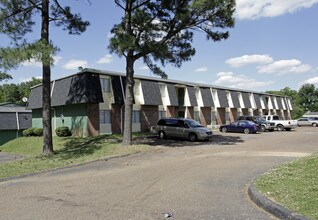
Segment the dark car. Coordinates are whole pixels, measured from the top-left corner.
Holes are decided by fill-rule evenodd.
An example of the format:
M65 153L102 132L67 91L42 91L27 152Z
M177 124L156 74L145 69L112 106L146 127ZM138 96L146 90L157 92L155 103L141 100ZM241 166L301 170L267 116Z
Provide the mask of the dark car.
M261 116L253 116L247 115L249 116L239 116L238 120L246 120L254 122L254 123L259 125L260 131L263 132L267 130L271 132L274 131L274 130L276 127L274 122L270 122L265 119Z
M163 118L158 121L156 128L156 132L157 132L160 139L163 139L167 137L183 138L188 139L191 141L202 140L206 140L212 137L212 131L205 127L204 127L200 124L194 120L190 119L178 118Z
M220 131L224 133L229 132L244 132L245 134L254 133L255 133L260 130L259 125L258 125L253 122L246 120L239 120L226 125L221 125L219 128Z

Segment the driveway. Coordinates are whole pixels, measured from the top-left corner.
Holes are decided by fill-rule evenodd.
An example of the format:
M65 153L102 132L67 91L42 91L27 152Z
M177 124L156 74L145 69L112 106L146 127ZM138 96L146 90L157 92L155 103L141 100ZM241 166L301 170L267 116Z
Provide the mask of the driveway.
M249 199L247 193L247 186L255 177L280 164L309 154L318 150L316 146L317 128L301 128L291 132L270 132L255 134L215 133L215 138L209 142L200 142L193 144L188 141L147 139L143 140L153 146L155 152L133 155L128 157L96 162L88 165L60 170L39 175L0 183L0 203L2 219L165 219L164 214L168 212L173 214L172 219L275 219L269 214L256 207Z

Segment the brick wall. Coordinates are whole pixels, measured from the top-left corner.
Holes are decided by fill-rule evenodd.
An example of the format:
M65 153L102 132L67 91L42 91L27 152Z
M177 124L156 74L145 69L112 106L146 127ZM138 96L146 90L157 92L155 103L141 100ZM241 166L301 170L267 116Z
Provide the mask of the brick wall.
M100 127L99 110L99 105L97 104L87 104L87 109L88 125L87 123L88 129L88 136L96 136L100 134Z
M121 106L119 105L112 105L111 112L111 119L112 129L112 133L117 133L117 134L121 133L121 111L123 111L124 111L124 108L121 110Z
M211 124L211 108L209 107L201 107L200 117L200 121L203 126L206 126Z
M140 112L141 130L142 131L150 131L151 127L156 125L157 121L158 123L159 117L158 106L141 106Z
M238 113L237 115L237 109L235 109L231 108L230 111L230 113L229 118L230 122L236 121L238 117L237 118Z
M167 106L167 108L166 113L167 117L176 117L176 107L172 106Z
M226 122L226 115L225 117L226 113L225 108L218 108L217 111L218 112L217 117L217 124L220 125L225 124Z
M186 112L187 118L195 119L194 118L194 108L192 107L188 107L186 108L187 114Z

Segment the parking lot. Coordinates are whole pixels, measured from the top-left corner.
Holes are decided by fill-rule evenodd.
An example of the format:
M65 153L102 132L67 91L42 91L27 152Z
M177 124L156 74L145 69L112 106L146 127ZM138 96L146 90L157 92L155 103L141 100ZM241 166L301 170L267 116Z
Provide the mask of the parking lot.
M258 208L251 202L246 193L248 184L255 178L269 169L278 165L318 151L317 142L317 128L309 127L300 127L293 131L287 132L269 132L253 134L229 133L214 132L214 136L210 141L194 142L173 139L161 140L156 137L137 139L136 142L149 144L153 147L153 151L110 160L99 161L88 165L60 170L39 175L0 183L0 191L2 211L1 215L3 219L165 219L164 214L168 212L173 214L173 219L275 219L272 216Z

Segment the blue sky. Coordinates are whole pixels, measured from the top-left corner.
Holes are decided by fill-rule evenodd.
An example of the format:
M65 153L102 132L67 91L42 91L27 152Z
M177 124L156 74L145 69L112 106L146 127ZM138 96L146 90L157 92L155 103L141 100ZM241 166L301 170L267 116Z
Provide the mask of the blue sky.
M180 69L169 65L164 68L169 78L178 80L259 91L278 90L288 87L297 90L305 83L311 83L318 86L318 66L317 62L318 52L318 0L237 0L236 21L235 28L229 29L231 38L220 42L207 41L204 34L196 31L193 44L197 52L190 62L184 63ZM52 79L60 78L78 72L78 66L121 72L125 73L125 60L109 53L108 49L109 33L114 24L119 22L123 12L115 5L114 1L91 0L91 5L85 0L67 1L74 12L79 12L83 18L89 20L91 24L85 33L79 36L73 36L51 25L51 39L61 50L55 57L55 65L52 69ZM41 77L42 71L40 63L31 61L22 65L17 69L10 72L14 79L5 83L18 83L28 80L32 77ZM136 62L135 67L135 73L139 75L154 76L142 62ZM0 46L6 46L7 41L4 35L0 35ZM30 36L30 38L39 36L39 27Z

